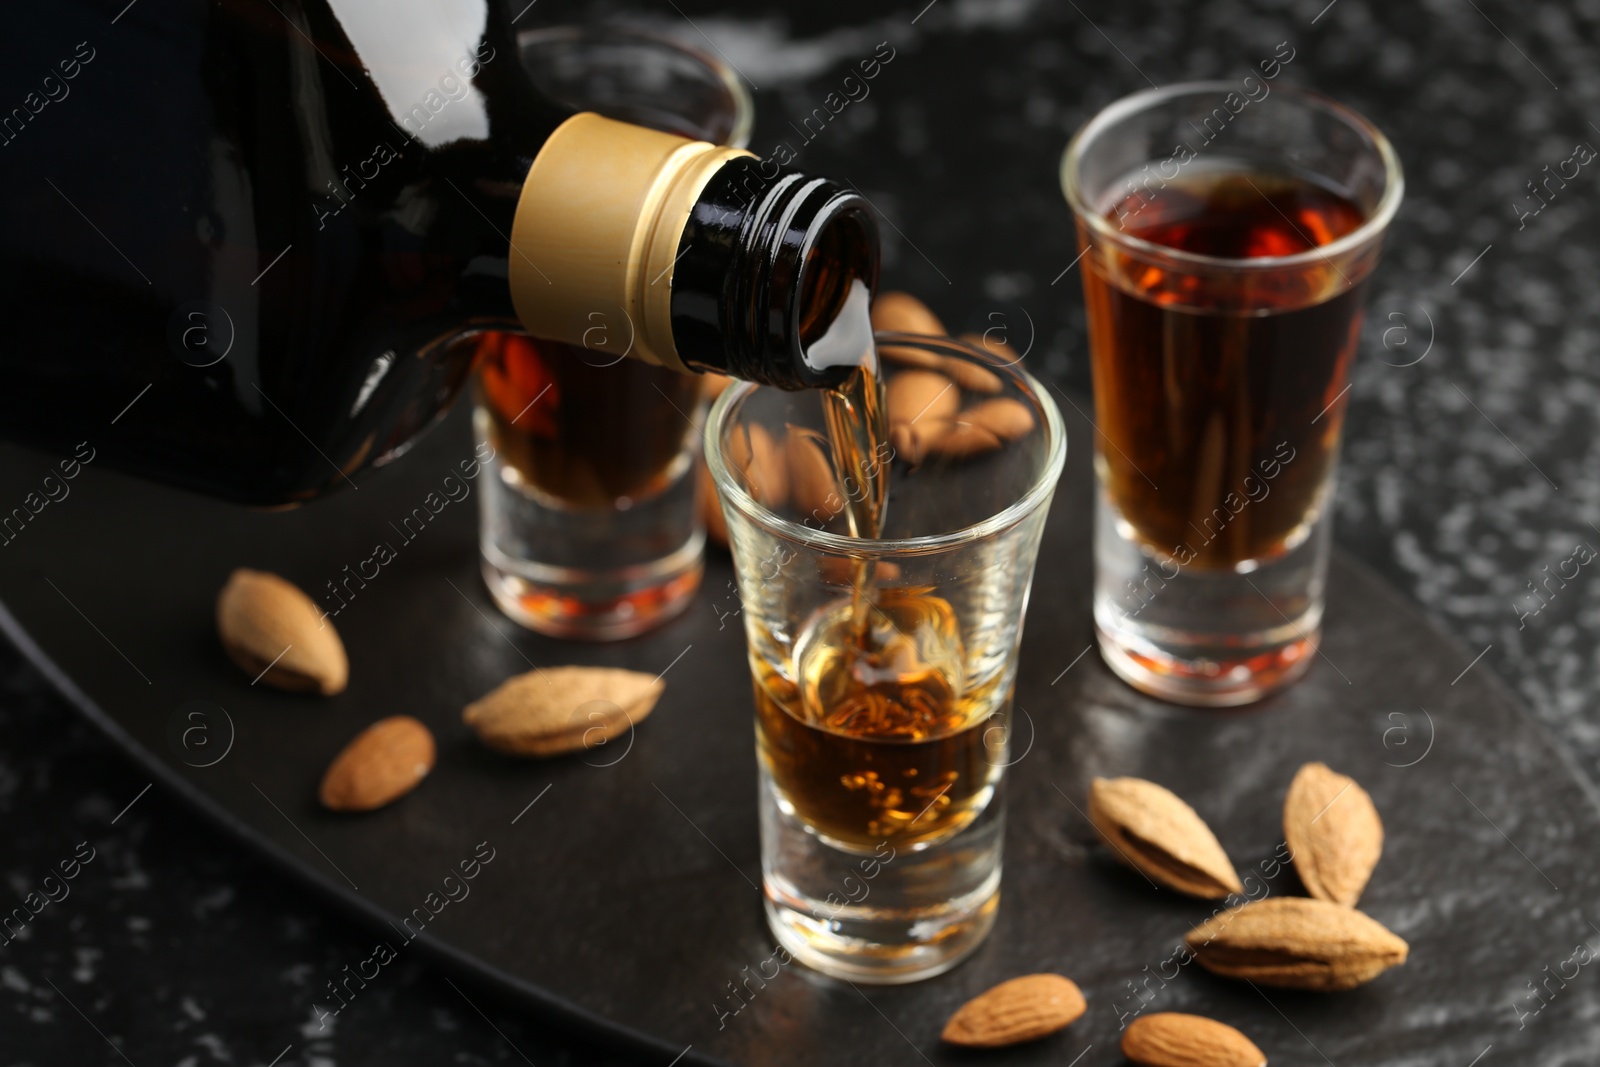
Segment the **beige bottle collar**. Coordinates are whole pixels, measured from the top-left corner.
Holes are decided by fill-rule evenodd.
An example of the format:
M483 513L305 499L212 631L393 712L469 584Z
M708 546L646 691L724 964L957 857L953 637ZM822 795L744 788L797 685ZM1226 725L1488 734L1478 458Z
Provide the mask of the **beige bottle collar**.
M567 120L552 133L532 165L521 192L512 229L508 271L513 304L522 323L531 335L684 370L671 333L672 279L682 233L692 209L711 177L732 158L753 155L747 151L711 145L582 112Z

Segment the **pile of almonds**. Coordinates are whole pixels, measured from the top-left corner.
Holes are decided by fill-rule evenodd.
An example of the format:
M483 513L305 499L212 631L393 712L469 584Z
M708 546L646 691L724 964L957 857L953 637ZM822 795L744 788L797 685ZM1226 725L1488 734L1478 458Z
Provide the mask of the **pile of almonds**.
M915 465L932 454L961 459L998 449L1006 442L1024 437L1034 426L1033 412L1018 399L997 396L1003 389L1002 378L978 364L914 347L886 344L879 349L882 360L905 367L889 377L886 388L891 442L898 456ZM886 292L876 297L870 313L875 331L944 338L950 335L938 317L918 299L904 292ZM959 339L1011 364L1018 359L1003 341L965 333ZM992 397L961 409L962 392Z
M463 719L489 748L516 755L546 757L602 745L649 715L665 687L659 677L623 669L568 666L533 671L513 677L463 710ZM332 623L303 591L279 575L238 568L220 592L217 604L217 631L226 654L257 682L289 691L334 695L344 690L350 674L346 652ZM413 790L434 767L437 746L429 729L413 716L396 715L375 722L356 735L335 757L326 770L317 794L321 803L332 811L361 812L383 807Z
M991 452L1026 436L1035 426L1035 413L1019 399L999 395L1005 386L1000 376L976 363L905 345L883 345L879 357L900 368L887 378L886 399L891 443L896 457L916 466L932 456L958 461ZM790 425L781 442L763 426L752 425L730 441L728 459L754 500L772 510L791 503L796 511L826 521L843 510L844 503L824 444L815 432ZM918 299L902 291L878 294L870 314L876 331L941 338L950 336L941 321ZM700 506L709 537L716 543L727 546L726 524L712 482L702 460ZM1010 364L1019 359L1002 340L964 333L959 339ZM729 384L725 377L709 375L704 390L712 398ZM962 408L963 394L987 397Z
M1315 991L1347 990L1365 983L1408 958L1406 942L1355 908L1382 853L1383 826L1370 796L1353 780L1316 761L1302 766L1289 787L1282 816L1286 846L1309 898L1275 897L1251 901L1219 912L1189 932L1184 941L1191 956L1213 974L1268 986ZM1117 857L1159 885L1202 899L1218 900L1244 891L1231 860L1203 819L1184 801L1157 783L1134 778L1095 779L1089 791L1087 816ZM948 1043L970 1047L998 1047L1035 1039L1065 1028L1086 1012L1086 1004L1076 984L1057 974L1036 974L1006 981L965 1004L950 1018L941 1036ZM1242 1032L1212 1019L1179 1013L1156 1013L1133 1020L1122 1034L1122 1052L1130 1061L1150 1067L1264 1067L1266 1057Z

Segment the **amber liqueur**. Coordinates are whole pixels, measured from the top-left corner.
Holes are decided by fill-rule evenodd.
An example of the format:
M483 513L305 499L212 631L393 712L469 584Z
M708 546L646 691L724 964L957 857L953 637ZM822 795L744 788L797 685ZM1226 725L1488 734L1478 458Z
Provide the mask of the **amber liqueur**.
M488 418L488 437L510 476L523 491L550 497L571 508L608 508L654 496L683 474L676 465L686 462L686 443L694 431L702 378L642 362L595 353L577 346L491 331L476 342L479 398Z
M958 624L949 604L927 589L878 591L865 635L855 632L849 598L812 625L796 645L796 680L787 679L773 664L757 663L755 688L759 752L781 796L800 819L831 843L848 850L871 851L885 843L901 850L947 838L971 823L989 801L1004 762L1004 720L992 693L963 691Z
M1160 256L1135 257L1113 245L1103 255L1084 258L1098 427L1105 439L1097 454L1112 501L1138 540L1163 557L1200 569L1246 569L1282 553L1302 540L1324 502L1320 498L1336 460L1345 391L1361 325L1366 272L1324 257L1247 272L1168 271L1157 265ZM1201 168L1157 190L1134 193L1107 208L1104 216L1132 237L1183 252L1236 260L1292 256L1330 244L1366 221L1361 208L1338 191L1294 175Z

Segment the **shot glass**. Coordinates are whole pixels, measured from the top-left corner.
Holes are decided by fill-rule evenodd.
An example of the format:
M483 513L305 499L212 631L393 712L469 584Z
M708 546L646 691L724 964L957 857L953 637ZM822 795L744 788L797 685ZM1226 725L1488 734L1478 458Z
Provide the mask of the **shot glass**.
M904 983L941 973L973 951L991 928L998 908L1004 826L1004 789L1018 648L1040 536L1066 451L1063 424L1049 396L1021 369L958 342L880 334L889 398L890 440L847 445L855 464L836 468L819 392L790 393L736 382L715 403L706 430L708 464L726 517L754 683L760 830L766 915L774 935L793 956L821 972L863 983ZM888 499L881 539L849 537L846 502L860 499L873 473L888 472ZM918 389L896 390L898 375L919 374Z
M705 534L696 503L695 463L701 446L696 428L704 414L700 379L637 360L512 333L493 332L477 335L474 427L491 476L480 498L480 542L484 580L502 612L529 628L559 637L613 640L638 634L671 618L685 608L701 582ZM752 103L731 69L710 56L663 38L616 28L566 27L533 31L519 36L521 63L546 94L581 109L703 140L742 147L749 140Z
M1139 690L1178 703L1215 707L1251 702L1297 679L1311 664L1320 634L1336 472L1350 368L1357 349L1368 280L1404 189L1399 161L1385 137L1363 117L1324 97L1249 76L1240 82L1188 83L1135 94L1109 106L1075 134L1062 161L1062 184L1077 221L1094 383L1097 473L1095 622L1100 650L1112 669Z

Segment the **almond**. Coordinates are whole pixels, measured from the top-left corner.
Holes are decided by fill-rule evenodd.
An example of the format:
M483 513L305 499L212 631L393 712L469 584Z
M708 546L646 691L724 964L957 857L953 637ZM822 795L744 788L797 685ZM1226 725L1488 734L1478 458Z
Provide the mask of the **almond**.
M1001 448L1002 442L1000 438L984 427L958 418L950 424L950 428L932 441L928 447L931 452L954 458L967 458Z
M274 574L240 568L235 570L217 597L216 616L218 634L227 656L252 678L283 690L337 694L347 686L348 664L345 649L332 623L298 587Z
M845 508L845 501L839 490L833 467L827 455L809 431L790 425L785 442L789 484L794 508L804 516L813 517L825 524Z
M934 444L954 426L951 421L922 419L915 423L890 423L890 441L895 457L913 465L920 463L929 454Z
M958 418L964 421L979 426L1005 441L1014 441L1027 436L1035 426L1035 418L1027 405L1015 398L1003 397L981 402L963 411Z
M649 716L665 686L657 676L623 669L567 666L529 672L513 677L464 709L463 719L489 747L515 755L550 756L601 745Z
M945 357L938 353L924 348L901 345L883 344L876 349L881 360L907 367L940 371L945 365Z
M967 1002L950 1017L941 1034L944 1041L959 1046L985 1048L1001 1047L1040 1038L1068 1026L1085 1013L1086 1002L1078 986L1067 978L1053 974L1034 974L1008 980Z
M963 389L970 392L992 395L1000 393L1003 388L1003 381L999 375L973 361L956 357L945 357L941 369Z
M1128 1026L1121 1039L1121 1049L1126 1059L1146 1067L1265 1067L1266 1057L1247 1037L1235 1028L1202 1016L1179 1013L1158 1013L1138 1018Z
M955 383L943 375L928 370L908 369L897 373L889 379L886 391L889 423L896 424L940 423L952 418L959 409L961 394Z
M324 806L336 812L369 811L384 806L411 791L432 769L435 759L435 742L427 727L413 717L401 715L381 720L367 727L346 745L327 768L319 788L319 799Z
M914 334L937 337L948 335L942 322L920 301L905 292L884 292L875 297L871 311L871 321L875 331ZM937 370L943 366L945 357L922 348L906 346L884 345L877 350L881 358L901 365Z
M1209 827L1189 805L1165 788L1145 780L1127 777L1115 779L1096 778L1091 785L1088 800L1088 817L1119 858L1162 885L1203 899L1219 899L1244 890L1233 866Z
M1391 967L1404 963L1409 952L1407 943L1374 920L1355 909L1316 899L1279 897L1244 904L1213 917L1190 932L1184 939L1202 966L1216 974L1277 987L1314 990L1346 990L1363 984Z
M1290 786L1284 806L1284 834L1297 871L1310 896L1353 907L1357 903L1381 855L1384 835L1381 819L1368 793L1352 779L1333 771L1321 762L1302 765Z
M962 333L958 339L980 350L985 351L1006 365L1014 365L1022 359L1009 344L1000 338L977 333Z
M890 291L878 294L872 303L870 314L872 325L875 331L893 332L941 337L947 336L948 332L935 314L922 302L910 294L899 291Z
M757 502L770 509L778 509L788 500L789 486L787 462L783 451L766 428L758 424L748 424L731 434L727 442L725 459L738 475L744 488Z
M734 380L730 377L712 372L702 374L701 385L701 394L708 401L714 401Z

